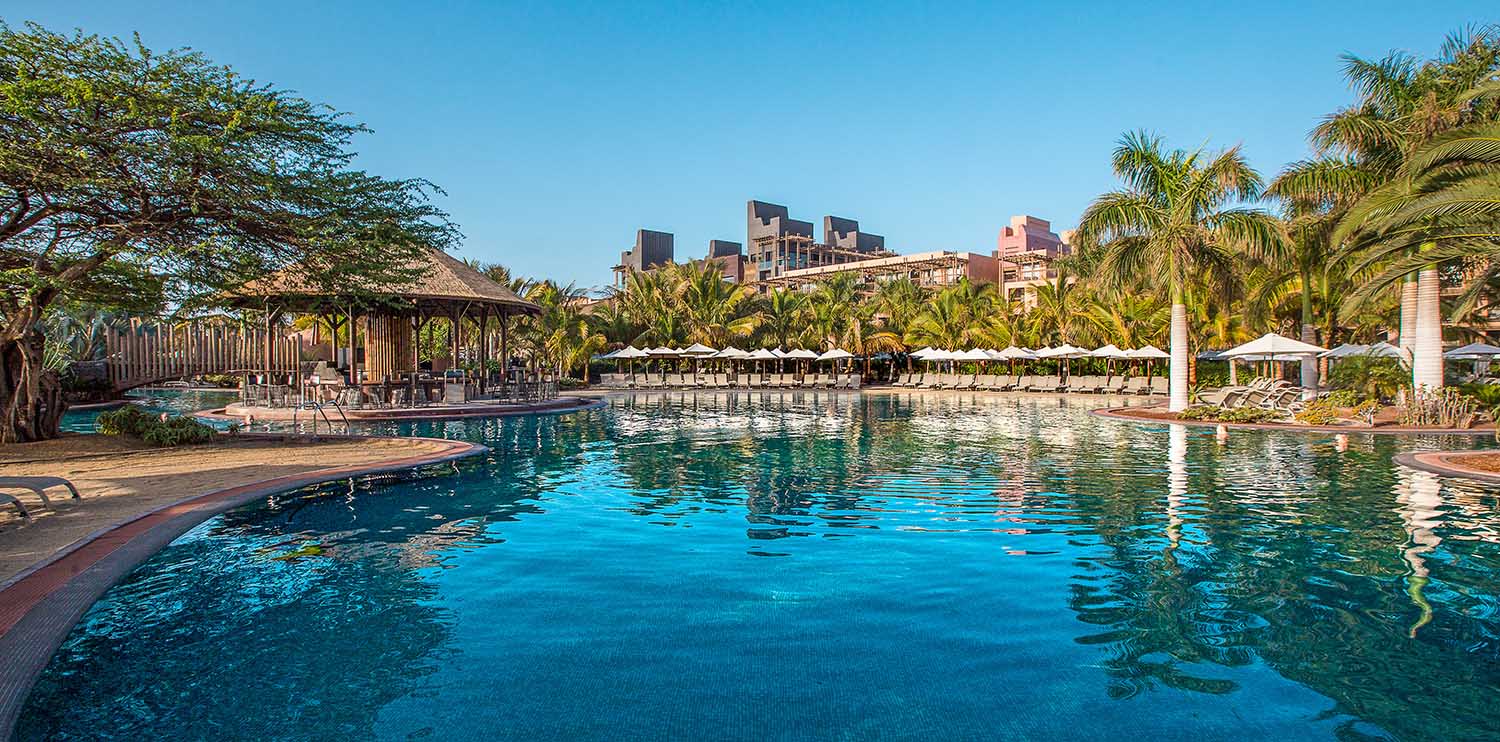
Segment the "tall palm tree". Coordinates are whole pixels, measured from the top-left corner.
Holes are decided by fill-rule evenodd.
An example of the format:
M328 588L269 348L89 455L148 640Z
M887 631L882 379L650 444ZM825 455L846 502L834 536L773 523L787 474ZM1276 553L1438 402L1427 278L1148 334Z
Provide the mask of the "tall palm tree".
M1373 190L1351 208L1334 233L1338 239L1353 239L1356 234L1363 235L1361 266L1385 263L1388 267L1356 290L1351 299L1365 299L1413 270L1419 271L1417 339L1413 357L1413 388L1419 390L1443 386L1438 266L1477 258L1469 292L1460 302L1460 312L1475 306L1496 271L1495 260L1500 257L1500 143L1500 123L1487 123L1438 135L1410 154L1394 178Z
M1313 133L1314 142L1322 151L1344 156L1346 162L1367 172L1379 186L1379 195L1371 185L1360 212L1374 216L1392 208L1393 200L1418 197L1401 178L1408 160L1421 146L1447 131L1500 118L1500 85L1495 78L1500 66L1500 26L1487 26L1450 35L1435 59L1423 62L1405 53L1393 53L1377 61L1345 56L1345 75L1357 92L1356 103L1328 117ZM1357 220L1343 219L1338 232L1343 253L1369 252L1412 268L1402 277L1402 346L1411 350L1414 388L1442 386L1440 281L1438 264L1422 257L1436 255L1434 241L1398 239L1410 260L1392 251L1388 240L1360 233ZM1351 308L1373 297L1369 290L1351 297ZM1380 287L1388 287L1392 281L1380 281ZM1374 262L1366 258L1361 265L1371 266Z
M1261 210L1235 205L1260 197L1261 180L1235 147L1218 153L1164 149L1161 138L1139 132L1125 135L1113 155L1113 170L1127 187L1100 196L1086 209L1077 232L1084 243L1105 249L1103 271L1119 282L1132 282L1143 276L1160 276L1170 300L1170 411L1177 412L1187 408L1189 339L1185 296L1190 283L1223 280L1234 270L1238 250L1257 258L1281 254L1281 239L1274 219Z
M851 273L840 273L820 282L807 300L811 338L818 346L826 350L836 346L848 328L860 299L861 278Z
M753 314L753 289L724 280L717 264L704 261L695 261L674 267L675 294L682 307L689 340L718 348L726 346L732 338L747 335L754 329L758 318Z
M802 334L805 328L806 304L806 294L782 288L777 288L770 292L762 306L760 314L761 320L760 326L762 333L778 347L787 347Z

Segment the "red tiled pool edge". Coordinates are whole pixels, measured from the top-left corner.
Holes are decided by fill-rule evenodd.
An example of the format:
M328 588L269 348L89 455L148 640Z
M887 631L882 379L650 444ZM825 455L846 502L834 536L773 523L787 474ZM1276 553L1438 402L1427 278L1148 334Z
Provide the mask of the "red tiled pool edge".
M1154 425L1182 425L1204 427L1216 427L1222 425L1229 429L1283 431L1296 433L1398 435L1494 435L1495 431L1491 429L1431 428L1392 426L1370 428L1347 426L1309 425L1298 425L1271 423L1239 423L1204 420L1175 420L1156 418L1137 414L1143 407L1116 407L1090 410L1092 415L1105 418Z
M439 451L359 465L327 468L219 490L178 502L95 532L15 576L0 587L0 656L6 659L0 666L0 729L6 739L11 738L21 706L37 676L89 606L132 569L186 531L214 515L279 492L337 480L412 469L439 464L481 454L489 450L483 445L459 441L417 438L443 445Z

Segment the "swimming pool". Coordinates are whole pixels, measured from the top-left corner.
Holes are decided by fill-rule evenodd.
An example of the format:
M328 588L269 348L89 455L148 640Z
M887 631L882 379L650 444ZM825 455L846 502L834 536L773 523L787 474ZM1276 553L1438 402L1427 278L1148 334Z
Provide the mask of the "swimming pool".
M60 651L28 700L17 732L21 738L758 738L1364 738L1472 738L1500 734L1491 699L1500 687L1500 490L1393 467L1396 451L1490 445L1484 439L1356 436L1341 454L1329 436L1236 431L1222 448L1209 429L1143 425L1088 415L1096 400L1025 396L784 393L615 397L605 409L562 416L372 425L371 430L479 440L493 451L449 476L298 491L208 520L136 570L91 610Z

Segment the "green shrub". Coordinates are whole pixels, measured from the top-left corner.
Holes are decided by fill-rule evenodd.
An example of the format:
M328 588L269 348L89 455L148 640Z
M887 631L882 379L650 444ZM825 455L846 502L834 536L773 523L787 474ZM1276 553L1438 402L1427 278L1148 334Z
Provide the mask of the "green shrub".
M1350 390L1356 393L1359 399L1391 400L1400 390L1410 385L1410 374L1396 359L1363 355L1355 355L1334 361L1329 373L1330 386L1337 390Z
M119 409L103 413L99 417L97 423L100 432L109 435L124 435L137 438L152 446L165 447L210 442L216 435L216 431L211 427L189 417L170 417L164 420L133 405L127 405Z
M1303 409L1294 414L1295 419L1300 422L1311 425L1332 425L1339 421L1338 407L1342 406L1337 404L1326 396L1306 402Z
M1255 423L1279 421L1283 416L1280 411L1251 407L1230 408L1226 409L1203 405L1190 407L1179 414L1179 419L1211 421L1233 423Z
M1335 407L1349 408L1359 405L1364 400L1355 389L1339 389L1329 393L1322 398Z

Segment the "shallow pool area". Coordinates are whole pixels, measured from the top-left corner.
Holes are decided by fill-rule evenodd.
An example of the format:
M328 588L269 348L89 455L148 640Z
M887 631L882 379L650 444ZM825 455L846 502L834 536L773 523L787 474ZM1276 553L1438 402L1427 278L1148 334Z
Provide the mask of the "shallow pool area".
M1396 467L1395 452L1494 446L1487 438L1353 435L1342 453L1329 435L1237 430L1220 446L1211 428L1140 424L1090 415L1099 399L1040 395L730 393L614 395L603 409L562 415L367 425L361 431L482 441L492 451L444 476L368 481L291 492L208 520L134 571L87 613L36 685L17 727L19 739L828 738L1476 739L1500 735L1491 700L1500 688L1500 489Z

